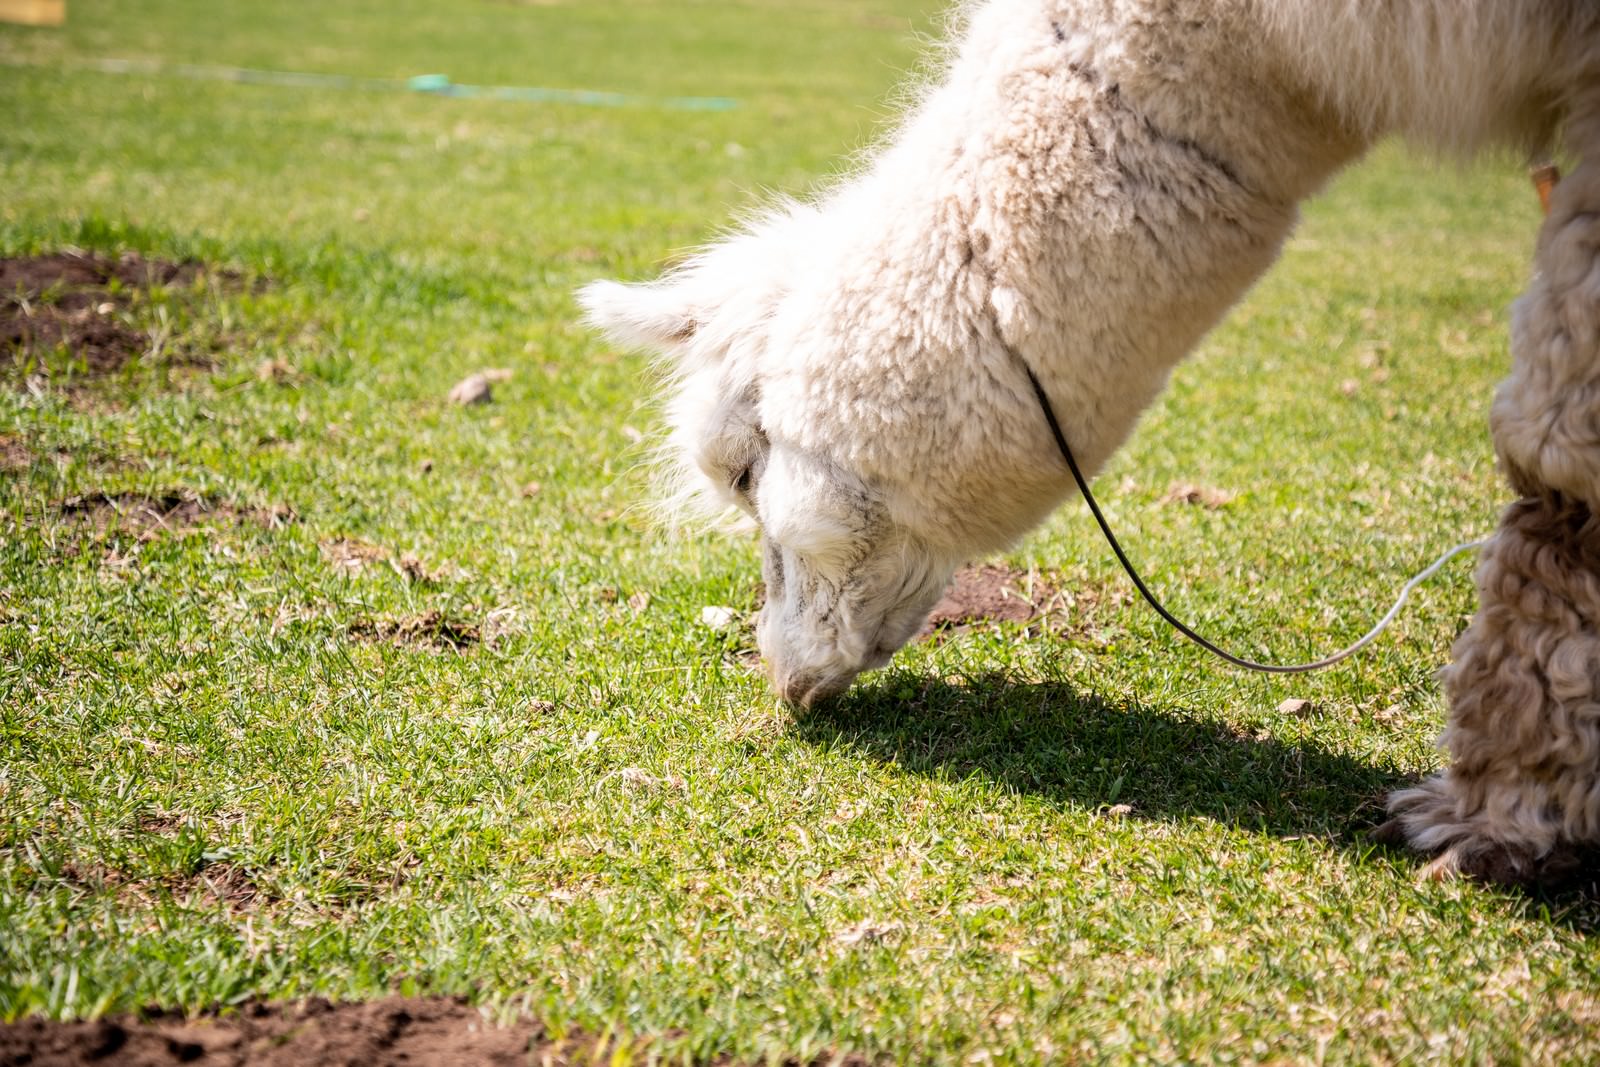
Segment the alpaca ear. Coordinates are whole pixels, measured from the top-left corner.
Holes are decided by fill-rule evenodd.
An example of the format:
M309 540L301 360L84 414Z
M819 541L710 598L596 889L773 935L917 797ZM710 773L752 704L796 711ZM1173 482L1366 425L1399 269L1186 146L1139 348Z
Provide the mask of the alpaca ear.
M610 281L596 281L580 289L577 298L590 324L601 329L617 343L633 347L662 350L688 343L700 325L679 287L661 283L627 285Z

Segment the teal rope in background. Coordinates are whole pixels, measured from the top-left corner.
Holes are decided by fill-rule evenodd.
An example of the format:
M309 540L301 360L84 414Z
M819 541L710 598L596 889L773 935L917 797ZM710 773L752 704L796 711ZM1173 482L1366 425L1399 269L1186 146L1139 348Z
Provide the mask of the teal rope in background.
M614 92L539 87L485 86L453 83L446 74L426 74L404 79L365 78L343 75L186 64L165 64L150 60L95 59L79 61L72 65L110 74L165 74L196 79L305 88L353 89L375 91L406 91L453 98L482 99L611 107L650 106L692 111L725 111L738 107L738 101L728 97L654 97Z

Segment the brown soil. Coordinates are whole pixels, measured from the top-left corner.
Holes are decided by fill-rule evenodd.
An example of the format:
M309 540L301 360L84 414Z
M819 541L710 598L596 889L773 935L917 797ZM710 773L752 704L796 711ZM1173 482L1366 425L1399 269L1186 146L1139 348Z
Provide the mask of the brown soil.
M180 1064L286 1067L314 1064L324 1067L425 1067L587 1063L599 1050L594 1042L554 1041L537 1024L524 1020L502 1028L486 1023L478 1011L457 998L390 998L374 1002L333 1004L319 998L292 1005L248 1003L234 1013L191 1020L158 1017L144 1023L128 1017L64 1023L33 1018L0 1027L0 1067L76 1067L93 1064L151 1067Z
M24 445L20 437L9 435L0 435L0 471L15 472L27 470L32 464L35 458L31 450Z
M158 259L146 259L133 252L126 253L115 259L92 253L63 252L43 255L0 259L0 291L10 295L20 290L36 295L52 288L81 289L94 287L105 288L115 281L124 287L148 289L153 286L189 285L205 271L201 265L192 261L181 263Z
M210 907L221 906L231 913L242 913L278 899L274 894L262 887L246 869L235 864L219 861L206 864L192 874L167 876L156 878L133 878L116 869L96 866L89 868L69 865L63 873L67 880L86 889L109 890L149 908L158 898L165 897Z
M325 559L333 566L343 572L353 574L363 573L370 565L385 564L410 582L439 582L446 577L446 572L428 567L420 558L411 553L404 553L397 557L388 549L357 538L339 538L321 542L320 547Z
M183 490L172 490L156 495L133 493L93 493L69 498L58 505L59 512L65 517L83 522L101 533L114 528L147 537L193 529L206 522L242 523L250 522L268 529L277 529L294 520L293 510L281 505L265 508L248 508L214 500Z
M448 617L436 610L398 619L363 619L350 624L349 633L358 639L383 641L407 647L462 651L481 642L481 630L477 625Z
M248 1002L228 1014L191 1019L157 1013L145 1021L122 1015L89 1022L57 1022L33 1017L0 1026L0 1067L81 1067L114 1064L120 1067L168 1067L175 1064L199 1064L203 1067L401 1067L576 1067L611 1062L616 1050L608 1042L578 1033L557 1038L535 1021L522 1018L502 1027L489 1022L462 998L395 996L372 1002L335 1004L319 997L289 1004ZM784 1067L867 1067L872 1062L860 1055L823 1055L809 1061L783 1059ZM731 1061L721 1056L707 1061L717 1067L730 1067ZM634 1042L632 1052L641 1053L643 1042Z
M138 293L160 286L190 286L204 274L236 282L237 276L225 271L210 271L198 263L148 259L131 252L116 258L87 253L67 252L27 257L0 258L0 350L23 356L63 347L74 353L90 376L109 374L137 359L151 348L151 337L128 322L126 314Z
M1052 610L1059 596L1055 588L1037 576L1001 565L967 565L957 571L951 585L935 607L918 637L928 639L942 632L984 621L1026 623Z

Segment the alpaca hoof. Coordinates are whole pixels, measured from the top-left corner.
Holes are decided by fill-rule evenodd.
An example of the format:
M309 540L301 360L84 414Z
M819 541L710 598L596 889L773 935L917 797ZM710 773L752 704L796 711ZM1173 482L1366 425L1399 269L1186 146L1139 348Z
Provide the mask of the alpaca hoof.
M1432 857L1418 872L1421 880L1440 881L1464 878L1490 884L1550 891L1600 884L1600 845L1560 841L1542 853L1534 845L1501 841L1479 835L1456 820L1442 779L1436 778L1390 796L1391 817L1368 833L1373 843L1408 850Z
M1600 846L1562 843L1538 861L1537 884L1545 889L1573 889L1583 887L1593 888L1600 884Z
M1593 846L1562 842L1543 855L1536 855L1524 846L1493 842L1471 846L1459 845L1449 848L1429 862L1418 875L1425 880L1438 881L1466 878L1485 883L1531 890L1564 890L1595 884L1600 874L1600 850Z
M1368 832L1368 836L1374 843L1395 848L1411 848L1406 835L1403 819L1397 817L1392 817Z
M1463 878L1496 885L1528 887L1534 884L1537 861L1526 849L1498 843L1469 846L1462 844L1448 848L1425 865L1418 874L1420 880L1440 882Z

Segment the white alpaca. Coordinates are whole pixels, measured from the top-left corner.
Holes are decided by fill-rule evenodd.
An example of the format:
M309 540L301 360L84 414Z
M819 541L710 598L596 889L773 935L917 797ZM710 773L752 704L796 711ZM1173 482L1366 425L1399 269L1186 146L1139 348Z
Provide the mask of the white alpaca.
M838 692L910 639L960 561L1011 544L1072 490L1020 361L1030 364L1050 396L1081 465L1096 470L1123 440L1176 364L1277 256L1302 201L1377 140L1395 132L1459 154L1503 144L1532 151L1563 140L1581 163L1560 187L1535 260L1542 272L1516 313L1516 371L1496 400L1494 434L1519 490L1554 514L1600 504L1600 10L1594 0L988 0L969 9L946 75L864 171L810 204L789 204L651 285L593 284L581 296L591 318L622 340L669 353L674 365L673 444L707 498L743 508L761 526L768 599L757 632L776 689L801 704ZM1533 645L1474 669L1455 705L1489 706L1477 718L1533 725L1451 725L1452 772L1398 798L1402 830L1419 847L1446 851L1447 865L1519 877L1560 844L1600 840L1600 582L1583 552L1587 527L1551 520L1578 548L1544 595L1576 602L1558 623L1529 624ZM1508 632L1487 608L1457 647L1457 678ZM1505 534L1489 547L1480 581L1492 581ZM1561 779L1530 793L1529 776Z

